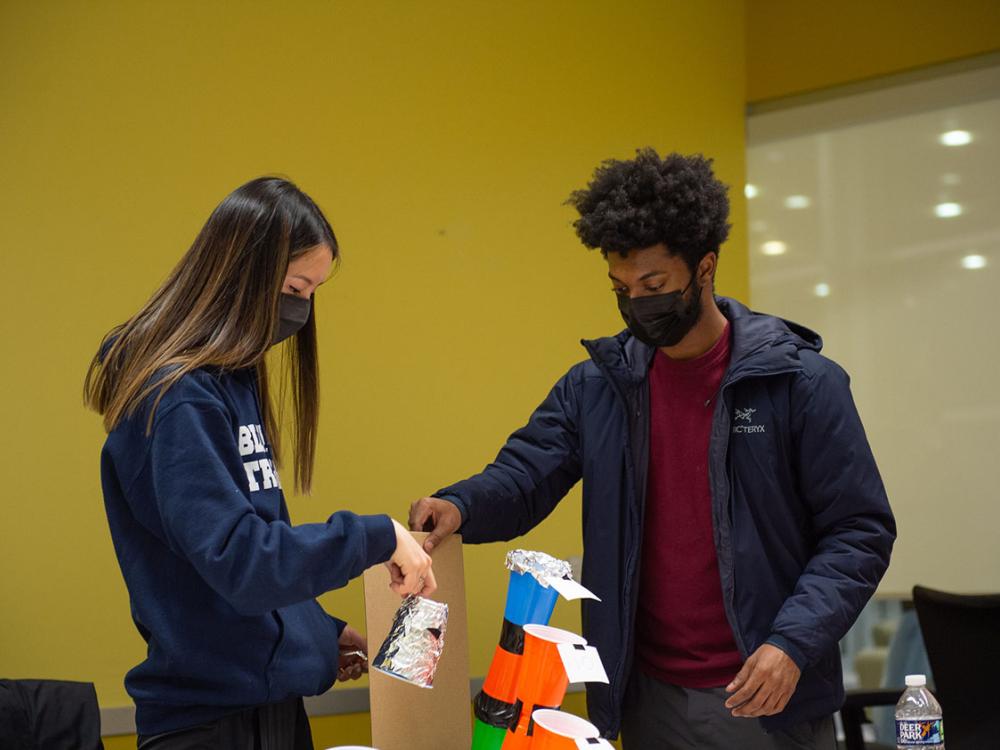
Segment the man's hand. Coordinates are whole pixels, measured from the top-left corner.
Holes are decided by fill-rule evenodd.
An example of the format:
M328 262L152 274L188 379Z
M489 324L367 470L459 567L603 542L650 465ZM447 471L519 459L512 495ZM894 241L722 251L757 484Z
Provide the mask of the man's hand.
M390 588L401 597L409 595L430 596L437 588L432 568L431 557L399 522L393 520L397 543L396 548L390 560L385 563L389 570L391 578Z
M363 674L368 672L368 665L367 656L368 652L367 639L350 626L345 626L339 640L339 647L340 653L337 680L341 682L358 679ZM356 652L361 652L364 656L360 655Z
M726 708L731 709L733 717L757 717L778 714L785 708L794 691L800 676L800 670L794 662L784 651L770 644L763 644L749 657L736 677L726 688L727 692L733 693L725 703Z
M409 525L411 531L431 532L424 542L424 549L429 552L461 526L461 513L456 505L448 501L433 497L424 497L412 504L409 517Z

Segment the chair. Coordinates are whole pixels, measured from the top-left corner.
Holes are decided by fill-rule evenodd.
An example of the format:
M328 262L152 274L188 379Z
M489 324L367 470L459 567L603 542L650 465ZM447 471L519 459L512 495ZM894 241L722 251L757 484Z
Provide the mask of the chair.
M935 695L942 704L947 750L979 750L997 746L997 721L996 686L1000 670L1000 594L984 595L960 595L914 586L913 598L935 680Z
M50 680L0 680L0 746L5 750L103 750L103 745L100 734L100 716L95 689L92 683L73 682Z
M866 714L865 708L880 706L894 706L898 701L903 689L879 689L877 690L852 690L847 692L844 704L840 711L845 737L844 744L845 750L892 750L892 746L875 743L866 743L863 737L862 726L871 723Z

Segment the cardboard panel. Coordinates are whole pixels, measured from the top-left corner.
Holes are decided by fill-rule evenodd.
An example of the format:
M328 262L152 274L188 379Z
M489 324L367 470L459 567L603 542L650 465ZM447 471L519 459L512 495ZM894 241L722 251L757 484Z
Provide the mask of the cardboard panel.
M435 750L468 748L471 743L471 726L467 618L461 537L453 534L432 553L433 567L438 587L433 599L449 604L449 616L444 648L431 690L417 687L372 670L370 676L371 714L373 746L379 750ZM389 587L389 573L383 564L366 571L364 576L367 628L370 652L373 659L389 630L401 600ZM414 532L414 538L422 542L428 535Z

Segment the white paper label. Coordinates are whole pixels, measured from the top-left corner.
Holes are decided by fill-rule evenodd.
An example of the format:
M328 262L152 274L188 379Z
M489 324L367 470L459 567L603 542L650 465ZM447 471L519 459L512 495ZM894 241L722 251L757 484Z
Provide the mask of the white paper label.
M547 578L546 583L554 589L565 599L569 601L586 598L601 601L600 598L571 578Z
M570 644L558 644L558 649L570 683L596 682L609 683L608 677L598 652L594 647Z
M613 750L613 746L606 740L601 738L591 738L589 739L579 739L575 741L576 746L582 750L605 750L603 749Z

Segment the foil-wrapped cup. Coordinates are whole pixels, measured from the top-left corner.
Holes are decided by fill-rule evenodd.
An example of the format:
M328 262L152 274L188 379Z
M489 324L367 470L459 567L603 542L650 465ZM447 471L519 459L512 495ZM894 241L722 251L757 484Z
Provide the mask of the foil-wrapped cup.
M507 569L517 573L529 574L533 577L544 587L548 587L547 581L552 578L571 578L572 570L569 562L560 560L542 552L517 549L507 553L506 560Z
M382 673L424 688L432 688L434 675L443 649L448 616L448 605L418 596L412 595L404 599L394 618L390 631L371 666Z

